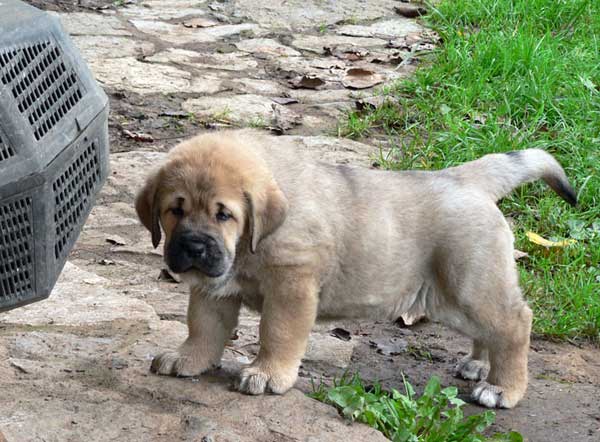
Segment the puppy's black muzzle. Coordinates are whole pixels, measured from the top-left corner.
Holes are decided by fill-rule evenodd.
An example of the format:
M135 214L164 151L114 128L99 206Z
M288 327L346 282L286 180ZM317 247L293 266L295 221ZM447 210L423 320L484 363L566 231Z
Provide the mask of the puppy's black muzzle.
M167 248L166 255L166 260L167 264L172 271L176 273L184 273L192 269L196 269L210 277L217 277L221 276L226 272L228 259L226 251L222 241L208 234L188 231L183 231L180 233L175 233Z

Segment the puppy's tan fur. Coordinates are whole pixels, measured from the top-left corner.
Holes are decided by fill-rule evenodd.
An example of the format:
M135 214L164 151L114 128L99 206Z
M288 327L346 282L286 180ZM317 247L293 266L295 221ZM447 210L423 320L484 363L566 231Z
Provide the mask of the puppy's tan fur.
M155 247L161 239L160 224L165 232L165 248L177 224L220 236L234 260L228 272L214 279L194 270L182 274L192 288L188 313L189 337L178 350L155 357L151 368L161 374L196 375L219 363L226 340L236 325L242 303L261 312L259 354L255 361L240 373L239 390L252 394L283 393L293 386L311 329L317 317L363 317L395 319L403 314L425 315L473 338L473 351L458 367L459 376L480 380L473 393L475 400L488 407L512 407L523 397L527 384L527 357L532 313L521 296L513 254L513 235L495 202L523 182L541 178L572 204L575 198L562 169L551 155L539 150L490 155L458 167L435 172L389 172L330 165L304 157L279 138L267 137L253 131L233 131L201 135L176 146L159 170L151 175L135 202L141 221L152 233ZM224 204L234 217L225 223L214 221L216 202ZM181 203L184 217L174 217L169 209Z

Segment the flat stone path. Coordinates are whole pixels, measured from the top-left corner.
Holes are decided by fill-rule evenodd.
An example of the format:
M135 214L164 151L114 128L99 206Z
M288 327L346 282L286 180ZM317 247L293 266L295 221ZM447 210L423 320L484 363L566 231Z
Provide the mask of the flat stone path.
M421 50L432 48L433 37L415 21L396 14L397 0L304 0L268 1L236 0L55 1L33 0L59 17L110 98L111 174L50 299L0 315L0 441L227 441L385 441L381 434L361 424L349 425L331 408L306 397L312 380L330 380L348 370L359 370L366 379L382 379L386 387L400 388L402 369L419 390L433 373L467 393L471 385L452 378L452 367L468 348L466 340L431 323L408 329L389 324L351 321L316 325L296 388L283 396L248 397L229 390L239 366L252 360L258 349L258 316L243 311L236 338L227 345L222 368L201 378L180 379L154 376L148 370L152 356L176 346L185 338L186 288L161 274L162 256L151 247L149 235L138 222L132 199L147 173L178 140L203 130L235 126L259 127L290 138L296 147L331 162L370 166L381 150L375 142L367 144L336 137L338 120L359 101L373 102L377 85L412 74ZM532 440L590 441L599 434L600 418L597 403L600 380L600 356L592 349L533 341L532 380L528 397L517 410L499 412L496 430L513 428L532 435ZM342 340L330 331L337 326L349 331L351 340ZM391 345L402 349L397 355L381 351Z

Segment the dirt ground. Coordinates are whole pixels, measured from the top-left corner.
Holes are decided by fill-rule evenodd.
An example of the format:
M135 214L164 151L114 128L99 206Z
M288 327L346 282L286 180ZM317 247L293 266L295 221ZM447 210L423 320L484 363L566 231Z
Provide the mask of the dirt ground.
M383 440L381 435L359 424L346 425L332 409L302 395L311 389L311 379L328 381L346 371L357 372L367 381L381 380L386 388L401 388L403 372L419 390L433 374L439 376L445 385L457 385L465 398L473 383L452 377L454 365L469 350L468 340L436 324L423 322L411 327L364 321L325 323L315 327L296 389L282 397L252 398L230 391L229 385L240 365L251 360L258 350L258 316L244 311L236 338L229 343L222 369L201 378L176 379L153 376L147 370L153 354L176 345L185 337L186 288L181 284L158 276L163 266L160 254L152 250L148 235L136 220L131 201L148 168L160 160L177 141L198 132L232 126L256 126L294 140L299 149L307 149L324 160L370 166L381 146L367 140L362 143L336 138L336 123L342 114L373 95L373 84L409 75L418 63L419 51L428 48L435 39L413 20L400 17L394 12L395 1L374 0L367 9L360 0L287 2L215 1L32 1L28 3L57 13L110 98L111 175L50 299L0 316L0 441L120 440L274 441ZM530 441L600 441L600 349L588 344L553 343L534 337L531 345L529 390L524 400L513 410L499 410L492 431L518 430ZM349 88L348 69L369 70L366 89ZM341 340L330 332L336 327L349 331L351 340ZM470 404L468 413L482 412L482 408Z

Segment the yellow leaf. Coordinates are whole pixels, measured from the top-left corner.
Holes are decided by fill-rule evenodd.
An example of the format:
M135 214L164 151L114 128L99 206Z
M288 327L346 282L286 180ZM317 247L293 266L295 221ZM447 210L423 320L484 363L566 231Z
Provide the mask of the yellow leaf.
M537 234L533 232L529 231L525 233L530 242L545 247L564 247L576 243L576 239L568 239L560 241L554 241L548 240Z

